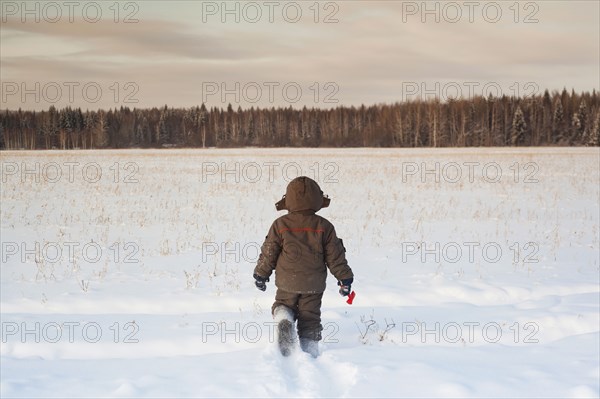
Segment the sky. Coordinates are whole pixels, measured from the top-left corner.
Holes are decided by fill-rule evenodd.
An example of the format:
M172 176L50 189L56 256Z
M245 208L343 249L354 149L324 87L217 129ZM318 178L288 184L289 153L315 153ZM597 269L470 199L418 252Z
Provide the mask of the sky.
M47 109L50 105L92 109L121 107L190 107L204 103L209 107L318 107L355 106L433 98L446 99L479 95L512 95L527 96L549 90L593 91L600 88L600 1L584 1L275 1L107 1L0 1L0 109Z

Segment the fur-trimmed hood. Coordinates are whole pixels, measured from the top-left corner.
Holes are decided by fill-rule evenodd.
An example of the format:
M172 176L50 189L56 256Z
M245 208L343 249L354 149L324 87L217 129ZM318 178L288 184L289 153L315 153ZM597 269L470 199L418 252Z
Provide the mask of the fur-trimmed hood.
M304 211L311 210L316 212L323 208L329 206L330 200L326 195L325 197L317 182L305 176L301 176L292 180L287 186L286 193L282 199L276 203L277 210L287 210L291 212Z

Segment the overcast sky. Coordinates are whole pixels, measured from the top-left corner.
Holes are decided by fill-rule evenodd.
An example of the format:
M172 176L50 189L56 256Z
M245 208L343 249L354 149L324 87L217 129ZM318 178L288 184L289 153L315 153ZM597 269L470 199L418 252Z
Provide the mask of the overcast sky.
M545 89L587 91L600 87L600 1L538 1L456 2L356 1L316 2L311 0L292 2L273 1L239 2L166 1L28 2L0 2L1 22L0 42L2 95L0 109L43 109L68 105L90 109L117 107L192 106L205 102L209 106L292 106L325 107L392 102L437 96L443 100L457 95L486 94L528 95Z

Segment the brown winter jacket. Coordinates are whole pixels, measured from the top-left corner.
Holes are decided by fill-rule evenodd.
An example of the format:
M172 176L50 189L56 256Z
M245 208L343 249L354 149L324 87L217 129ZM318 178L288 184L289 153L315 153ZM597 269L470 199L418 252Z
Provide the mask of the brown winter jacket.
M298 293L322 293L326 288L327 267L337 280L353 278L353 273L348 265L342 240L337 237L334 227L329 221L315 213L328 203L317 183L310 178L301 176L291 181L288 185L281 208L290 211L287 215L280 217L273 222L262 248L254 273L268 279L275 269L275 284L281 290Z

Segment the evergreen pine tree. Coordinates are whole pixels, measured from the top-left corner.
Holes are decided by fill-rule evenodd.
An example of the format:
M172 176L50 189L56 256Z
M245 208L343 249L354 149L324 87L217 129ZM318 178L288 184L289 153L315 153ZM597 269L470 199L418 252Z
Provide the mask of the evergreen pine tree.
M155 143L160 146L160 145L165 144L168 140L168 132L166 120L167 116L168 110L167 106L165 105L161 112L158 124L156 128L156 132Z
M573 128L572 144L584 144L587 140L587 106L584 99L582 99L579 106L578 110L573 116L572 124Z
M200 108L197 115L197 125L201 131L201 136L202 148L206 148L206 128L208 116L208 113L204 103L203 103Z
M554 143L556 143L564 140L565 135L563 123L564 119L564 113L561 98L557 96L554 102L554 107L552 125L554 139Z
M525 118L520 106L517 106L513 119L511 141L511 145L516 146L522 143L523 141L527 126L525 120Z
M99 149L108 146L108 129L109 127L108 118L104 110L100 110L98 114L96 126L96 138L95 142Z
M585 144L588 146L600 146L600 110L598 110L596 114L596 116L593 128L589 132L587 141Z
M0 149L5 149L5 145L6 145L4 136L5 134L4 124L2 120L0 120Z

